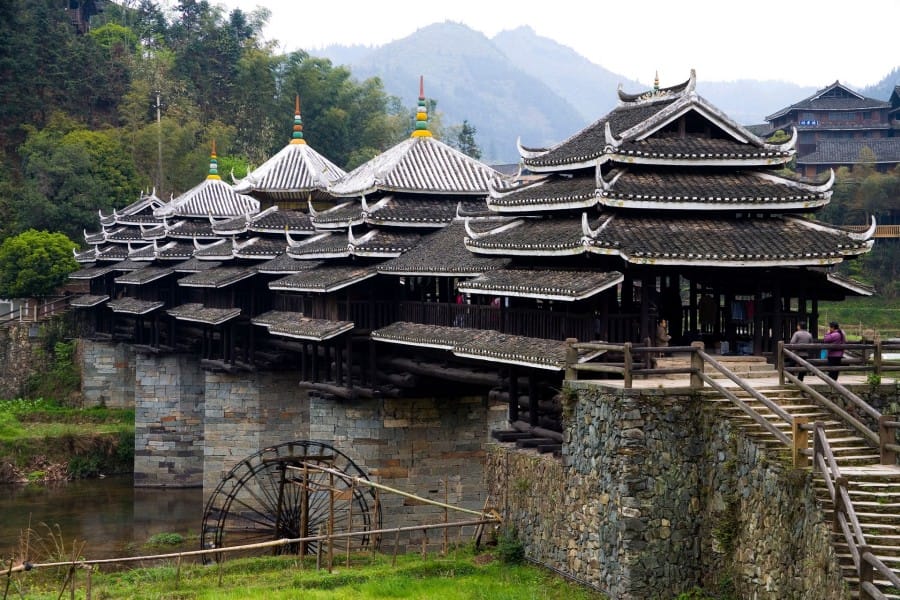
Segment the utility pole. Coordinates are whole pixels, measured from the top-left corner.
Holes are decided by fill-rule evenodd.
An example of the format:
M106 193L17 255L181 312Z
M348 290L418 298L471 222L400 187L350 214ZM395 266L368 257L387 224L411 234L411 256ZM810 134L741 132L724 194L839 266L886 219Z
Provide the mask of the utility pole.
M155 93L155 101L158 141L158 176L157 187L160 198L163 196L163 182L164 184L162 157L162 141L161 118L161 93L158 89Z

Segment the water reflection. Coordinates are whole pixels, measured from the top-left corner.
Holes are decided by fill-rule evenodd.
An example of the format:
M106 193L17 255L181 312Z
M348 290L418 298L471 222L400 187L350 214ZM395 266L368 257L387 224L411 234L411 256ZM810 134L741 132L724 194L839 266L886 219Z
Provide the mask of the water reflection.
M91 479L36 486L0 485L0 556L7 558L19 548L20 536L29 526L45 539L49 530L43 524L50 526L54 533L58 530L68 552L74 540L79 547L84 542L83 558L94 559L168 552L168 549L150 549L142 547L151 536L158 533L178 533L186 537L193 536L188 549L196 549L199 545L197 538L201 524L203 508L202 488L180 489L134 488L131 476Z

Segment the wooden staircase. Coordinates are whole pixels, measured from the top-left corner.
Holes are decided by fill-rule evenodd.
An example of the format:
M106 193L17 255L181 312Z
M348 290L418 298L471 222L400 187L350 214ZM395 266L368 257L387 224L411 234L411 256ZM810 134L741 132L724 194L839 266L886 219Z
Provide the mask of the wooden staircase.
M880 454L866 440L828 410L813 403L799 389L789 386L772 386L757 390L792 416L823 423L827 438L842 476L847 479L849 494L870 551L880 559L896 574L900 577L900 467L880 465ZM738 424L745 435L787 462L791 460L791 450L732 402L715 391L705 391L705 398L734 423ZM832 534L832 542L842 566L844 578L854 598L860 597L858 576L844 536L838 531ZM742 390L736 390L734 394L791 438L791 426L774 414L761 402ZM822 475L817 472L814 483L819 504L828 516L834 516L833 506ZM896 589L876 572L874 583L887 598L900 600L900 589Z

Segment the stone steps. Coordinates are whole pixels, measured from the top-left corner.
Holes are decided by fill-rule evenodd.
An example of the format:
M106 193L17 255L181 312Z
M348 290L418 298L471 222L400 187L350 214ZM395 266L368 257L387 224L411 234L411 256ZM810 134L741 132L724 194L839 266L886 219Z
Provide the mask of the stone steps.
M757 390L764 396L793 417L801 417L824 424L825 432L842 476L848 479L848 493L867 544L875 555L900 577L900 468L881 467L879 451L827 410L812 403L798 389L785 387ZM733 421L746 436L762 446L775 451L782 457L791 451L730 400L713 391L705 391L704 395L709 403L721 414ZM832 542L852 597L859 596L859 581L843 533L832 533ZM733 390L734 394L778 429L790 436L791 426L761 402L743 390ZM832 517L833 507L824 482L817 474L813 483L818 502L828 518ZM875 583L887 598L900 600L900 591L876 574Z

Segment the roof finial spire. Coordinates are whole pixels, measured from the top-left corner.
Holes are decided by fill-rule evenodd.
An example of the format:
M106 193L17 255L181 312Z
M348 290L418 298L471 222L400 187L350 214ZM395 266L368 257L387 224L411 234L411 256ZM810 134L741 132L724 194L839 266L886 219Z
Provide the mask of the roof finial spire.
M215 139L212 142L212 149L210 159L209 171L208 174L207 179L213 179L217 180L221 179L218 173L218 164L216 152L216 148Z
M659 82L658 69L655 73L654 84L654 91L658 91L660 89L659 86Z
M306 144L306 143L303 137L303 128L300 107L300 102L299 93L295 97L295 110L294 121L291 144Z
M432 137L432 133L428 130L427 113L424 91L424 76L420 76L419 94L415 129L410 137Z

